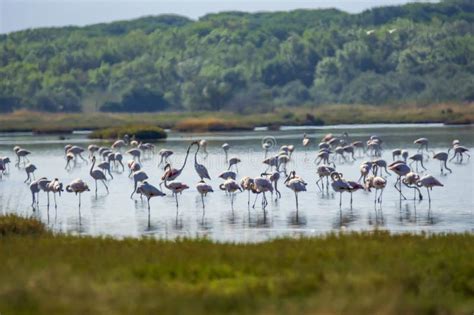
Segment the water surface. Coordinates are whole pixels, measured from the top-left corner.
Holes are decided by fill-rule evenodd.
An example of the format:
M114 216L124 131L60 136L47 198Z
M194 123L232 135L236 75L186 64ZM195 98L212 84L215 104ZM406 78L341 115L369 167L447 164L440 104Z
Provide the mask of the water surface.
M134 182L128 178L128 171L113 171L114 179L108 182L110 190L108 195L100 184L98 194L94 193L94 183L89 174L90 164L80 163L71 171L65 171L64 145L70 143L86 147L91 142L84 133L69 135L62 141L57 135L35 136L28 133L0 134L0 156L7 155L14 161L13 145L19 145L31 151L30 161L37 166L36 177L59 178L65 185L76 178L83 178L92 188L92 192L83 194L80 221L77 200L74 194L64 193L58 200L58 208L46 207L46 195L41 192L39 208L32 211L29 186L23 182L26 177L24 170L11 165L11 173L0 181L0 214L11 213L37 216L55 231L94 235L105 235L117 237L149 235L165 238L205 236L218 241L254 242L284 236L316 235L332 231L385 229L395 232L472 232L474 228L473 161L449 164L453 174L441 175L438 161L431 159L424 163L428 170L420 173L434 175L446 186L433 188L431 207L427 201L401 201L393 185L397 177L389 175L381 209L374 210L373 193L360 191L355 193L353 207L349 206L349 194L343 194L343 208L339 208L339 195L330 190L323 195L316 186L316 166L313 162L316 155L316 146L323 135L330 132L338 136L347 130L351 140L365 140L374 133L384 140L383 158L390 162L392 148L404 148L415 154L417 147L412 141L419 137L428 137L433 151L447 151L453 139L458 139L472 151L474 126L447 126L433 125L362 125L315 127L286 127L279 131L262 130L247 132L192 134L170 133L168 140L155 143L158 150L165 147L175 152L171 159L174 167L181 166L189 141L202 138L208 139L209 156L198 155L199 161L207 166L212 179L210 183L216 190L205 199L206 207L203 212L200 197L195 188L199 178L194 170L192 156L178 180L187 183L191 188L178 197L180 204L177 210L174 197L165 189L168 196L151 200L151 218L149 227L146 201L137 197L133 200L129 198ZM282 198L276 201L272 197L265 213L258 202L255 209L248 207L247 193L237 194L233 209L229 197L217 187L222 181L216 176L227 168L221 145L225 142L231 143L230 156L240 157L238 180L245 175L256 177L267 168L261 163L264 153L260 143L265 136L275 137L277 145L270 150L274 155L281 144L294 144L297 148L287 169L294 170L308 182L308 191L299 195L299 208L297 212L293 192L279 183ZM352 162L338 162L337 167L346 179L357 180L359 176L359 165L369 157L363 156ZM158 155L143 160L143 168L150 177L149 183L158 185L162 170L157 167ZM306 151L301 144L303 131L312 139L312 147Z

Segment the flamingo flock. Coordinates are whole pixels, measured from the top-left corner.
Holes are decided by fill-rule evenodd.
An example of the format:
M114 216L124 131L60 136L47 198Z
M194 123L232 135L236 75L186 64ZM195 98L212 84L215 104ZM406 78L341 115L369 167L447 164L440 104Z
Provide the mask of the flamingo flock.
M350 194L350 207L353 203L353 194L358 191L373 192L375 206L382 206L384 189L388 189L390 180L400 197L400 202L408 199L402 191L408 189L413 191L413 199L423 200L422 188L426 189L429 204L431 204L431 192L434 187L444 187L443 183L431 174L424 173L427 169L423 162L430 158L439 161L441 174L454 172L448 165L454 158L458 164L470 158L469 151L458 139L454 140L449 150L436 153L429 149L429 140L425 137L414 140L413 144L417 146L415 154L410 155L408 150L400 148L393 150L391 154L393 161L387 161L381 158L384 144L383 139L376 135L370 136L367 141L351 141L347 132L339 136L327 134L319 141L312 139L305 133L300 144L306 155L314 153L316 172L309 170L303 174L297 174L295 170L288 171L293 152L297 149L294 145L282 145L273 156L271 150L274 142L262 141L263 157L261 174L255 177L245 175L240 177L238 166L243 159L232 155L232 144L226 143L222 144L225 166L221 173L212 176L222 181L218 188L229 196L232 210L236 196L246 190L249 209L251 202L251 194L256 196L251 208L255 208L259 197L265 215L269 203L268 195L274 196L275 203L283 196L277 186L280 179L284 179L283 185L293 193L297 212L299 208L298 194L307 192L311 187L310 183L302 178L313 179L319 193L328 194L330 187L334 193L339 194L339 207L342 208L344 192ZM154 181L143 168L142 158L152 159L155 154L155 144L131 141L128 136L117 140L109 147L91 144L86 149L76 145L69 144L64 147L65 170L70 171L76 167L77 162L90 164L89 176L94 182L94 193L98 194L98 181L102 184L106 194L113 188L114 180L111 170L126 170L123 163L124 155L130 158L127 162L128 176L133 182L131 200L137 194L140 198L145 197L147 201L148 217L150 223L150 200L154 197L166 196L165 188L174 197L177 211L179 207L179 197L191 187L178 179L185 171L189 156L194 160L194 170L197 175L198 181L195 187L200 196L203 212L206 206L205 198L215 191L210 183L211 176L205 164L208 156L208 142L204 139L189 142L181 167L173 167L173 151L165 148L159 149L157 168L163 172L156 186L150 183ZM16 146L12 149L16 156L16 166L25 170L27 177L24 182L28 184L31 192L33 208L38 205L40 192L46 193L49 207L49 193L53 194L55 207L57 207L56 195L60 196L63 191L63 183L57 178L49 180L45 177L35 178L35 172L40 171L29 159L34 157L34 152ZM65 186L65 190L78 196L79 214L81 205L81 195L91 191L87 178L77 178ZM360 176L357 180L346 179L343 173L337 170L337 163L353 163L358 158L365 158L359 166ZM9 173L10 157L0 157L0 179ZM88 159L81 155L88 150Z

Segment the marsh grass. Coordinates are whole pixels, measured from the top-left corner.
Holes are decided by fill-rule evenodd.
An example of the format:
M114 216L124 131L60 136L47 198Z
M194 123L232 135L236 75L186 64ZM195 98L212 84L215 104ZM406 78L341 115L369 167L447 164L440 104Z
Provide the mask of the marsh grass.
M0 131L31 131L42 132L42 130L51 131L94 129L143 124L157 126L164 128L176 128L182 131L206 131L214 130L246 129L259 126L300 125L318 125L376 123L474 123L474 102L464 104L438 104L423 106L408 105L404 106L336 105L329 105L313 107L280 108L266 113L250 114L239 114L227 112L169 112L136 114L124 113L119 114L111 113L39 113L23 111L0 115Z
M4 314L200 314L316 314L471 314L474 307L474 235L468 234L428 235L392 234L377 231L372 233L331 234L321 237L294 239L287 238L254 244L215 243L205 239L182 239L170 241L147 238L118 240L109 238L83 237L45 233L8 233L0 238L0 311ZM19 222L29 225L33 220L10 217L0 221L22 226Z

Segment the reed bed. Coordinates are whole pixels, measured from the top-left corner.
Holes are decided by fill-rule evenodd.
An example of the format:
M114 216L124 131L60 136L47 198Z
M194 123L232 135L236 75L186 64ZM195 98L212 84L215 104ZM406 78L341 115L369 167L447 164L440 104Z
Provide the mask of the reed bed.
M357 124L368 123L428 123L469 124L474 122L474 102L464 104L437 104L422 106L409 105L401 106L338 105L309 106L290 108L278 108L266 113L250 114L240 114L228 112L169 112L133 114L129 113L40 113L25 111L19 111L9 114L0 115L0 131L34 131L38 133L47 132L56 132L87 129L91 130L132 125L150 125L179 130L184 132L191 131L219 131L251 129L256 126L305 125Z

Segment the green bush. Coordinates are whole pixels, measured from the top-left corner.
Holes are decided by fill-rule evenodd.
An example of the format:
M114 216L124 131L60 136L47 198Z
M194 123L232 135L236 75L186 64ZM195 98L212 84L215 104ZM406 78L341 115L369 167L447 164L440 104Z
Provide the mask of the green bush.
M42 222L35 218L28 218L22 217L12 214L7 214L9 215L0 216L0 236L2 237L6 236L21 235L39 235L46 234L47 230L45 226Z

